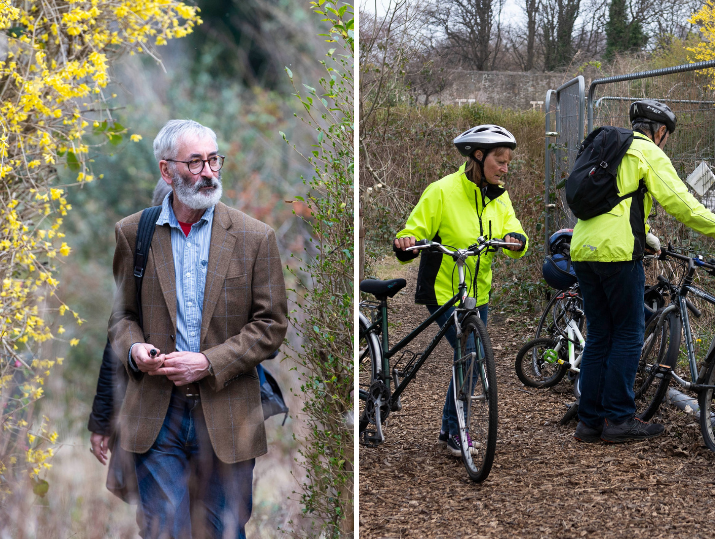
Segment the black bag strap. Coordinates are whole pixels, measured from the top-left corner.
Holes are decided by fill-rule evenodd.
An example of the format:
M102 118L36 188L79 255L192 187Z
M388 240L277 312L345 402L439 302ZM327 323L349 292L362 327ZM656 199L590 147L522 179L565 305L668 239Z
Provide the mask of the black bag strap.
M639 182L638 188L634 191L618 198L618 204L622 201L635 196L639 194L643 195L647 192L647 188L645 184L643 177Z
M134 259L134 274L136 286L136 298L139 324L143 331L143 319L141 301L141 296L142 282L148 259L149 250L155 230L156 223L161 212L163 206L156 206L146 209L142 212L137 231L135 252Z

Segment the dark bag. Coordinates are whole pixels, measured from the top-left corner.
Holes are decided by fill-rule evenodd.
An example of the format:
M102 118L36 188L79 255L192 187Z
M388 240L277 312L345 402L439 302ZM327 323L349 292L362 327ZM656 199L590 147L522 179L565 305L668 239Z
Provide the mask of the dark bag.
M645 193L645 186L641 180L639 187L636 191L619 197L616 179L618 168L633 140L633 130L609 126L604 126L593 131L584 140L580 146L574 166L566 182L566 200L573 214L583 221L608 212L622 201L639 193Z
M135 469L134 454L123 450L120 443L120 432L116 425L113 426L108 445L111 453L106 484L108 490L127 503L137 503L138 495L138 490ZM158 218L161 212L161 206L154 206L143 211L138 226L134 259L134 273L136 288L137 305L139 324L143 330L143 320L141 302L141 285L148 258L148 254ZM122 362L117 360L116 365L114 383L116 405L123 400L128 380L128 376Z

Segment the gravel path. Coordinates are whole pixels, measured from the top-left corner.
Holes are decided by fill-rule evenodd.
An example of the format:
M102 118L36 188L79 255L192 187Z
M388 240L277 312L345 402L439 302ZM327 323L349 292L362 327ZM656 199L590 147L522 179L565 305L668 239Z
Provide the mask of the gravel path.
M666 435L653 440L619 445L583 444L572 439L575 422L563 427L557 424L573 397L570 383L563 381L553 389L539 390L523 388L514 371L514 359L519 348L535 332L533 317L516 314L492 304L489 319L489 331L494 347L498 379L499 433L495 462L489 478L482 484L471 483L461 462L436 444L445 393L450 375L449 359L453 353L446 341L440 344L402 396L403 411L391 414L384 429L386 442L377 448L360 447L359 469L360 538L445 537L565 537L713 537L712 522L715 515L715 454L705 449L696 419L665 404L656 420L666 423ZM388 275L396 278L401 271L409 286L390 302L391 342L395 342L428 315L426 309L413 303L417 264L401 268L390 265ZM436 330L428 331L409 347L414 351L422 350Z

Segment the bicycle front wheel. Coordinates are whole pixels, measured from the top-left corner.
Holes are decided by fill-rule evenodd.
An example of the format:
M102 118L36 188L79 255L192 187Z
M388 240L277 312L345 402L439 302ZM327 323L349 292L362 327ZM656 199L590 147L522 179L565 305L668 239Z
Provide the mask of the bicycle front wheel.
M559 340L548 338L539 338L526 343L517 354L515 365L516 373L519 379L526 387L545 388L551 387L559 383L568 370L567 366L558 363L559 359L567 361L568 357L567 341L561 340L563 348L556 350Z
M679 351L681 326L679 317L668 315L664 318L662 325L658 325L660 310L652 318L645 331L643 345L635 380L634 389L636 409L636 416L644 421L650 420L657 411L666 395L670 379L667 373L658 368L662 364L673 367L677 361Z
M460 438L463 461L469 476L474 482L482 482L488 477L493 463L496 447L498 417L497 404L497 388L494 358L490 340L484 324L476 315L469 315L462 323L462 335L460 339L461 359L455 364L453 369L455 400L460 430Z
M701 430L705 444L711 451L715 451L715 434L713 430L713 414L715 411L713 408L713 399L715 396L715 391L712 388L700 391L698 397L700 418L699 419ZM705 378L702 383L705 385L715 385L715 361L711 361L707 368Z

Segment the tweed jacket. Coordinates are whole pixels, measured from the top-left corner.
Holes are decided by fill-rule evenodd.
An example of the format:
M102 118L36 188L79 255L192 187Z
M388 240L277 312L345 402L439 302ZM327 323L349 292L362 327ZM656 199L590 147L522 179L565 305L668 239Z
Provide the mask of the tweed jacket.
M219 202L216 206L213 220L202 315L200 350L211 363L214 374L199 381L202 408L214 451L222 462L233 463L257 457L267 452L267 446L256 366L282 344L287 328L287 304L284 280L274 232L269 226ZM136 237L141 211L123 219L115 225L116 245L113 268L117 290L109 323L109 332L112 348L125 365L130 379L119 417L121 446L128 451L140 454L148 451L158 436L168 409L174 383L165 376L153 376L135 372L128 364L129 348L136 342L151 343L166 354L175 351L177 306L174 265L169 224L156 227L143 280L141 298L144 324L143 333L138 323L135 280L133 271Z

